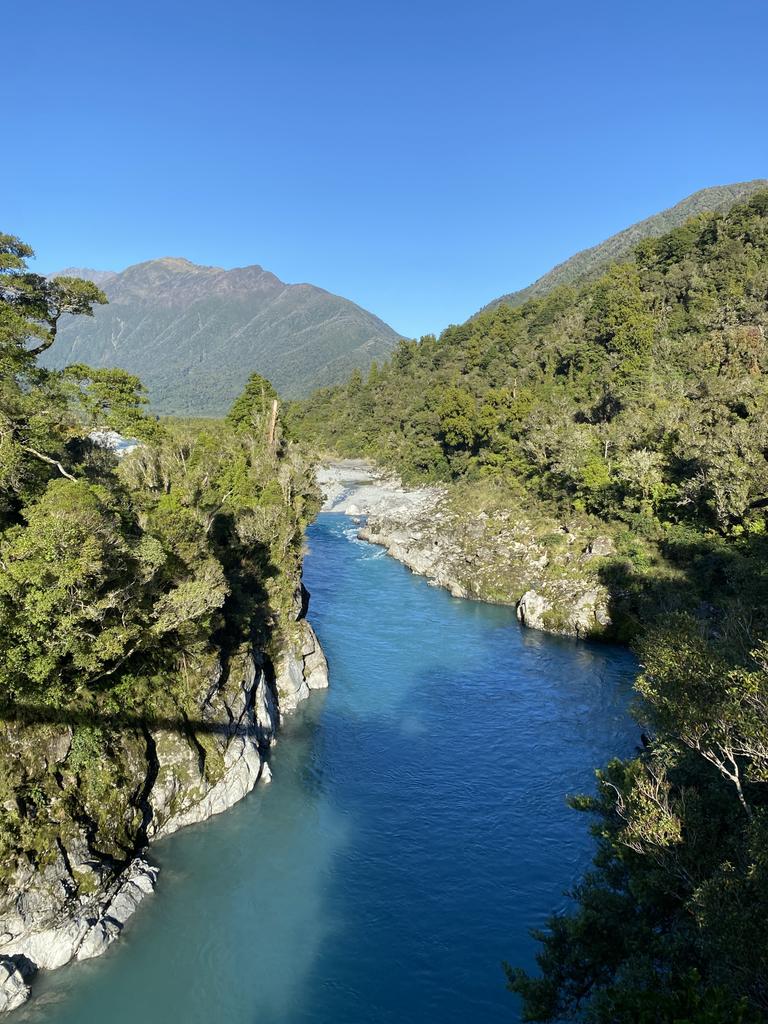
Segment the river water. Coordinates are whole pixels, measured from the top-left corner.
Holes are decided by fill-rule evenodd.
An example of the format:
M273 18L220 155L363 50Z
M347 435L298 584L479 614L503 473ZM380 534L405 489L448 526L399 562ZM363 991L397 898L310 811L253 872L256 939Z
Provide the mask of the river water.
M150 858L162 867L158 889L129 923L124 935L103 958L40 977L31 1002L14 1019L35 1024L384 1024L519 1021L517 999L506 992L501 961L532 967L535 945L528 931L568 904L564 892L589 864L592 846L586 817L566 807L565 795L593 788L593 769L613 754L631 752L638 734L625 712L635 664L622 649L554 638L519 628L510 609L453 599L368 544L357 541L349 518L327 513L311 527L304 579L312 595L310 616L329 657L332 689L314 695L284 729L272 755L273 781L224 814L157 844Z

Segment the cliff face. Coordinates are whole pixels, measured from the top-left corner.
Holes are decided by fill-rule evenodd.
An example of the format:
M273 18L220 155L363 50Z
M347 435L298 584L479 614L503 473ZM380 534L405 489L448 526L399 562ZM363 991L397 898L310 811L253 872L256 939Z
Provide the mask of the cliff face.
M307 595L301 590L294 603L295 621L284 631L287 638L274 666L264 654L247 647L190 667L189 686L194 688L198 718L132 720L130 716L84 726L42 721L4 725L0 737L0 765L18 799L31 790L45 790L45 804L50 808L47 831L51 852L36 866L28 861L5 865L0 896L0 1010L12 1009L28 998L28 982L36 969L50 969L100 955L119 935L126 921L154 887L158 872L143 857L151 841L225 810L271 776L267 756L283 715L292 711L314 690L328 685L327 665L316 635L304 617ZM77 773L83 734L105 744L98 780L91 769L85 776Z
M435 585L448 589L453 596L514 605L519 620L528 627L575 637L611 638L613 634L608 591L600 579L600 566L615 553L611 539L595 534L594 524L528 520L524 515L504 509L477 510L465 507L451 490L434 487L405 489L399 479L359 460L344 460L319 468L317 478L327 500L324 509L368 518L357 534L359 538L386 548L388 553Z
M502 512L466 516L444 505L416 521L396 515L372 515L357 536L386 548L390 554L437 585L444 587L454 596L514 605L518 619L526 626L548 632L585 638L602 638L612 635L608 592L594 573L594 540L563 528L545 541L530 524Z

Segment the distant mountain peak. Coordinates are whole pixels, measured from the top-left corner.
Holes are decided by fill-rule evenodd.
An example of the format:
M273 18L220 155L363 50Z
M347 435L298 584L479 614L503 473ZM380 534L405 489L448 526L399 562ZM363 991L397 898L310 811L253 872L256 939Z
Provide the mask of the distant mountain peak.
M113 278L118 274L114 271L98 270L90 268L86 268L68 267L47 276L51 279L58 277L76 277L91 281L100 286Z
M196 264L183 257L167 256L134 264L119 273L71 268L60 274L87 277L105 290L110 304L97 308L93 318L64 318L55 345L46 355L46 365L62 366L72 362L121 367L141 377L147 385L154 408L159 412L207 415L222 414L241 390L249 374L256 371L269 378L284 397L301 397L317 386L341 383L356 367L366 372L372 362L386 360L401 337L379 318L346 299L310 284L287 284L258 264L230 269Z

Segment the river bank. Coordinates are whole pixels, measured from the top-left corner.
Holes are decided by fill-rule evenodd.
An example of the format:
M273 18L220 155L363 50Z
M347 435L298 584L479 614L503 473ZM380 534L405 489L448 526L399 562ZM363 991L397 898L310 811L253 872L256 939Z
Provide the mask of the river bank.
M328 666L317 636L305 617L309 596L302 586L296 590L290 628L281 631L287 638L273 664L265 653L246 646L191 668L189 685L196 693L197 720L126 722L122 736L123 759L133 773L121 785L135 789L135 845L122 861L95 845L93 822L73 820L56 843L56 854L37 866L30 863L6 880L0 911L0 1012L16 1009L27 1000L35 973L101 956L121 934L125 925L156 885L159 870L147 861L152 844L188 825L202 822L232 807L258 785L272 779L267 756L282 722L315 690L328 687ZM15 757L34 765L39 762L60 777L63 791L72 757L76 726L53 721L44 723L3 723L2 742L13 747ZM99 730L101 723L93 722L87 728Z
M600 578L600 566L616 552L611 539L588 528L551 522L531 522L504 509L472 512L458 506L447 487L408 488L396 477L363 460L340 460L324 464L317 470L317 479L325 497L324 509L367 519L358 532L359 538L381 546L416 573L455 596L514 606L519 620L528 627L552 633L583 638L612 639L611 594Z

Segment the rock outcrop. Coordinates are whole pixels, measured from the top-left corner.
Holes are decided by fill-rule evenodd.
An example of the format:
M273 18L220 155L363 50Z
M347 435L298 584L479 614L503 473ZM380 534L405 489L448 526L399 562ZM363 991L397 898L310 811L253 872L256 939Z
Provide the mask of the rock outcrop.
M13 907L4 913L1 924L3 930L0 936L0 959L16 963L21 959L26 963L28 975L39 969L55 969L75 959L85 960L103 953L119 934L146 895L153 891L158 871L142 858L136 858L125 870L114 876L110 884L90 895L77 894L69 868L62 857L42 872L30 873L24 889L17 894Z
M18 1008L29 998L30 989L22 971L14 960L0 955L0 1012L5 1012Z
M542 630L546 629L544 616L550 611L552 606L548 600L534 590L528 590L520 599L517 605L516 612L518 620L528 627Z
M157 871L143 856L151 841L224 811L249 793L257 783L272 778L266 757L283 716L294 711L312 690L328 687L327 662L314 630L304 617L309 596L301 589L295 597L292 622L283 631L288 638L273 667L264 655L245 647L225 658L215 657L196 680L198 714L173 720L148 721L121 729L119 754L122 791L110 812L123 819L115 830L119 844L131 844L121 860L119 848L106 852L93 840L99 826L96 821L68 819L67 794L77 782L72 774L73 729L68 725L8 725L0 736L3 757L21 759L27 775L44 777L52 788L47 798L61 822L53 853L35 864L31 858L7 867L0 894L0 1011L14 1009L28 997L30 976L38 969L54 969L72 961L97 957L111 945L157 881Z
M296 636L284 649L275 664L275 684L281 713L288 713L296 709L299 703L307 698L311 690L327 688L328 684L328 669L326 659L313 628L306 620L302 619L296 623Z
M531 628L578 637L609 637L612 626L609 608L609 595L598 574L601 560L616 554L612 539L602 535L590 536L589 524L555 523L533 524L525 515L506 509L472 511L460 505L449 490L432 487L407 490L399 480L357 460L323 467L317 478L326 496L326 509L353 515L363 511L368 518L357 537L380 546L413 571L460 598L471 598L516 606L518 621Z

